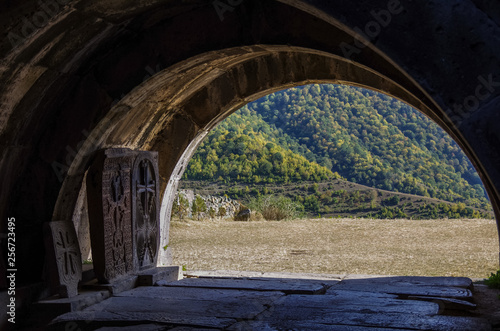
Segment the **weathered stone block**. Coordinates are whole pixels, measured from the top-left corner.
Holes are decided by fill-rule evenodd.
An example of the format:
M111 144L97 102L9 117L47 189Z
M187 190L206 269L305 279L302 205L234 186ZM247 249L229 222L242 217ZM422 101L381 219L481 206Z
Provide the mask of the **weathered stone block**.
M145 270L156 266L158 255L160 233L159 218L159 185L158 152L134 151L127 149L108 149L98 152L89 170L87 176L87 184L88 204L94 268L97 279L103 284L115 282L121 277L133 274L141 270Z
M135 153L127 149L108 149L99 152L89 170L87 176L88 209L89 214L91 241L94 269L96 276L101 283L108 283L135 270L133 258L133 247L131 215L131 174Z
M139 286L153 286L160 282L168 282L177 281L183 278L181 267L177 266L171 266L169 267L160 267L147 270L139 274L138 283Z
M157 262L160 238L159 210L159 185L158 156L158 152L138 152L137 157L134 163L132 179L132 217L134 252L134 262L137 268L141 270L156 267Z
M80 250L78 241L74 227L72 222L58 221L47 223L45 230L47 257L48 267L52 270L57 270L57 273L53 272L51 282L57 289L60 297L66 298L70 298L78 295L78 284L81 279L82 273L82 267Z

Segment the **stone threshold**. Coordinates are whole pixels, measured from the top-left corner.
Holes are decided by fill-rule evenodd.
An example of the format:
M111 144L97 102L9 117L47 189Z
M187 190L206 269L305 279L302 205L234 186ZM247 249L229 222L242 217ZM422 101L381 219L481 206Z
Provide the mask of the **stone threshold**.
M174 282L183 278L180 266L170 266L168 267L159 267L146 270L135 275L131 275L118 279L110 284L99 284L95 278L85 283L81 284L78 295L71 298L62 298L58 295L53 296L39 301L33 305L33 310L37 313L35 318L39 321L42 320L52 319L62 314L79 311L99 303L111 297L123 292L128 291L141 286L154 286L159 282Z

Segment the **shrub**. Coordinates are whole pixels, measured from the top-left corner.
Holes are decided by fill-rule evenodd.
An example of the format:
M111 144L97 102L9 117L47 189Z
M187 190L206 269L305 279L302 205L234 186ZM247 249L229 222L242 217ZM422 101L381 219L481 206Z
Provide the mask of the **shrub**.
M184 194L179 193L176 200L174 201L172 209L172 214L176 216L181 220L183 220L185 216L187 216L189 209L189 203L188 199L184 196Z
M217 213L220 218L222 218L226 216L227 212L225 207L221 206L222 207L219 207L218 213Z
M289 198L281 196L276 196L270 195L268 196L260 197L256 199L255 198L250 201L250 208L261 213L265 220L288 220L293 219L299 217L301 209L302 209L300 204L294 202Z
M206 212L207 211L207 207L205 202L201 196L197 195L195 198L194 202L193 200L192 211L193 217L197 217L199 221L201 217L201 214Z
M383 205L388 206L394 206L399 204L400 200L399 196L395 195L392 196L383 200Z
M234 220L237 221L250 221L251 211L249 208L242 204L240 204L239 208L235 214L234 216Z
M263 215L259 212L255 211L252 211L250 217L250 221L263 221L264 219Z
M214 219L217 213L213 207L210 207L208 211L208 214L211 219Z
M320 208L320 204L318 200L315 195L310 195L305 198L304 205L305 208L315 213L319 212Z
M489 287L491 288L500 289L500 270L498 270L496 274L492 273L491 274L489 278L485 280L485 284Z

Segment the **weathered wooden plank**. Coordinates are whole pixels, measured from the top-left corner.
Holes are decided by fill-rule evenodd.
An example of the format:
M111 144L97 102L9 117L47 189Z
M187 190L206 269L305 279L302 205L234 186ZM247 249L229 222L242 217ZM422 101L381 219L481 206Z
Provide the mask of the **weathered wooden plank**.
M244 279L239 278L235 279L220 279L198 278L188 278L174 282L166 283L162 286L185 287L210 288L247 290L260 291L280 291L287 294L320 294L325 292L326 286L320 281L289 280L271 279Z
M302 308L311 309L322 309L329 312L361 312L378 314L387 313L416 314L430 316L438 315L440 306L436 303L423 301L405 300L390 298L380 298L372 293L365 293L365 296L355 296L351 297L347 294L342 296L326 295L313 296L309 295L292 295L281 298L275 302L277 312L281 309L290 309L294 311L298 311Z
M445 297L466 300L472 300L472 294L470 290L464 288L439 286L429 286L407 285L400 283L385 284L381 283L371 284L367 282L356 282L359 280L345 280L330 288L327 292L327 294L336 290L362 291L363 292L377 292L400 295L401 296L420 296L441 297Z

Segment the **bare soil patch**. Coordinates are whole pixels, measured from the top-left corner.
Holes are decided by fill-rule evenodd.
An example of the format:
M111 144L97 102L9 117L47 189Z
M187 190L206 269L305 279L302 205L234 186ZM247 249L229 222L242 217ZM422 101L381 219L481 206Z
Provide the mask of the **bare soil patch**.
M170 246L173 250L174 264L182 265L188 270L243 270L265 272L290 272L336 274L364 274L430 276L462 276L474 278L484 278L498 269L498 238L495 220L403 220L337 219L310 219L278 222L261 221L257 222L211 221L172 221Z

